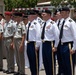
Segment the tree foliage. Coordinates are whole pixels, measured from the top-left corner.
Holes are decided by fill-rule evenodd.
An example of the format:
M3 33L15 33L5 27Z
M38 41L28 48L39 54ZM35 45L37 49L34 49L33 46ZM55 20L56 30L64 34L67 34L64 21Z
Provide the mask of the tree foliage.
M70 5L76 8L76 0L51 0L51 5L54 5L56 7L60 5L62 6L69 5Z
M37 5L38 0L4 0L5 8L5 10L11 11L13 7L14 8L26 8L29 7L27 8L31 7L35 7L36 3Z

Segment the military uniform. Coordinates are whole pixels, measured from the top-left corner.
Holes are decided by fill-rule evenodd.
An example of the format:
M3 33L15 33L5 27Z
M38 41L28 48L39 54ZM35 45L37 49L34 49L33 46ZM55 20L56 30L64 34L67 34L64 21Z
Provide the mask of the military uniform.
M60 40L58 45L56 54L57 54L58 66L58 75L61 75L62 71L63 67L62 69L62 65L61 60L62 60L60 50ZM56 15L57 19L56 23L59 30L60 30L60 27L64 19L62 18L61 13L61 9L57 9L54 14ZM55 64L56 64L56 63L55 62Z
M3 37L2 39L3 35L3 27L0 22L0 71L2 71L3 67L3 52L2 45Z
M22 45L23 45L22 49L20 49L20 47L22 42L22 38L25 34L26 33L25 30L25 26L21 21L18 25L18 22L15 26L16 30L15 28L14 40L15 50L16 56L16 60L18 68L18 74L23 75L25 74L25 66L24 53L24 41ZM16 74L15 73L15 75L16 75Z
M69 13L68 16L65 18L64 19L62 25L60 25L60 30L61 28L60 32L60 36L59 37L61 41L61 44L60 49L62 61L60 62L62 62L63 74L66 75L74 75L71 73L75 73L73 72L74 70L74 66L75 58L75 54L72 54L71 56L70 52L71 48L73 51L76 50L76 33L75 35L76 31L76 23L69 17ZM63 7L65 8L62 8L61 14L63 14L62 11L70 13L68 12L70 11L68 7ZM65 16L64 14L63 16ZM61 32L62 32L62 33L61 34ZM72 72L72 70L73 70L73 71Z
M25 68L29 68L29 63L27 53L27 49L26 51L27 47L27 42L25 38L25 48L24 52L25 60ZM26 25L28 22L28 16L25 14L23 17L23 23L25 26L25 31L26 29ZM25 34L25 36L26 36L26 35Z
M42 17L43 17L43 19L45 20L46 17L48 17L49 16L49 18L45 22L42 29L42 35L41 35L41 39L42 39L42 55L43 55L43 64L44 64L45 71L46 75L54 75L54 56L53 56L54 53L52 53L52 49L53 47L57 47L59 42L59 31L58 28L55 22L50 19L50 14L51 13L50 10L44 10L42 11ZM48 16L44 16L43 14L48 15ZM45 18L44 17L45 17Z
M40 41L39 54L39 70L43 69L42 68L43 61L42 54L42 42ZM41 29L39 30L42 30L42 26L44 21L39 17L37 17L36 20L39 24Z
M36 54L37 54L35 47L39 47L40 41L40 27L39 23L35 20L34 19L31 23L30 20L26 26L27 28L27 40L26 38L27 42L27 53L29 61L31 73L31 75L38 75L39 74L38 67L39 67L38 64L38 58ZM31 16L32 14L35 15L33 11L33 14L31 10L30 12ZM29 33L28 31L29 28Z
M7 53L6 52L7 58L6 56L7 60L7 72L9 73L10 72L14 72L14 51L12 47L11 46L11 45L13 41L14 29L15 29L11 20L10 21L5 23L4 26L4 35L3 33L4 39L4 45L6 49L5 49Z

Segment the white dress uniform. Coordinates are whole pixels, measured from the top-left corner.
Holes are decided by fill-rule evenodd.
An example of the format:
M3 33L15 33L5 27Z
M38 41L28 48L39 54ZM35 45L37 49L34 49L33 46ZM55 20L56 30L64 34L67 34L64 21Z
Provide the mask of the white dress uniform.
M42 53L42 42L40 42L39 55L39 70L41 70L43 66L42 67L43 62ZM41 29L42 31L42 26L44 21L39 17L36 18L36 19L39 24L40 24Z
M53 65L54 63L53 62L54 58L52 58L52 45L51 45L53 41L55 41L54 46L55 47L57 48L59 41L59 30L55 22L50 19L49 18L46 22L46 26L44 22L43 28L45 31L44 36L42 39L41 37L42 41L42 48L43 62L46 74L47 75L53 75L53 71L54 67ZM44 28L45 25L45 29ZM42 32L43 32L43 31L42 30ZM52 70L52 68L53 68L53 69Z
M59 36L59 31L57 26L55 22L50 19L46 21L45 33L44 37L44 41L51 41L55 40L56 41L54 47L57 47L59 42L59 38L58 34ZM53 32L50 30L53 30L54 31L54 35ZM58 31L56 32L55 30L56 29ZM54 26L56 28L54 29ZM50 32L51 35L49 35ZM52 24L53 24L53 25L52 26Z
M66 20L65 18L65 23L63 29L63 36L61 40L62 44L63 43L71 41L75 41L74 42L72 49L75 50L76 50L76 32L75 34L76 30L76 24L69 16ZM61 24L60 27L61 29ZM69 32L69 33L68 34L68 32ZM66 33L66 34L65 35L65 33Z
M38 62L36 64L36 57L35 50L35 46L38 47L40 46L40 38L41 32L40 31L40 27L39 23L35 20L34 19L31 23L31 24L29 28L29 32L27 46L27 53L29 61L31 73L31 75L37 75L37 68L38 64L37 66ZM26 26L26 27L28 31L28 27L30 22L30 20ZM38 60L38 59L37 58L37 60Z
M65 19L65 22L63 27L63 35L61 39L61 47L64 47L61 49L61 53L62 53L62 58L63 59L62 62L63 64L62 65L65 65L63 66L63 69L67 68L67 70L64 71L64 74L68 74L68 75L71 75L72 70L70 70L71 69L71 65L70 65L70 56L69 56L70 52L68 51L69 45L68 44L70 43L71 44L72 50L76 50L76 23L70 17L68 17ZM72 55L73 61L76 60L74 59L74 54ZM61 25L60 25L60 29L61 29ZM66 60L65 58L67 58ZM73 64L74 64L74 61ZM65 53L66 53L66 54ZM64 63L65 63L65 64ZM66 65L66 66L65 66ZM73 67L73 66L72 66Z

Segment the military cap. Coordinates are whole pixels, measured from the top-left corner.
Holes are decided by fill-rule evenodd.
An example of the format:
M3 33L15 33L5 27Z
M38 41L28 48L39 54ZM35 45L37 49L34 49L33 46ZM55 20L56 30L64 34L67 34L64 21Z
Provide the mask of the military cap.
M41 16L41 12L38 10L34 10L34 11L37 15Z
M12 15L12 12L9 11L5 11L5 15Z
M43 11L42 9L42 13L46 13L51 14L51 11L49 10L44 9Z
M37 15L39 12L39 10L34 10L34 11Z
M36 12L33 10L28 10L27 13L29 15L36 15Z
M28 18L28 15L23 15L23 18Z
M57 9L55 9L54 14L55 16L56 14L61 12L61 8Z
M64 7L60 10L63 11L70 11L69 7Z
M22 17L22 13L20 12L16 12L12 15Z

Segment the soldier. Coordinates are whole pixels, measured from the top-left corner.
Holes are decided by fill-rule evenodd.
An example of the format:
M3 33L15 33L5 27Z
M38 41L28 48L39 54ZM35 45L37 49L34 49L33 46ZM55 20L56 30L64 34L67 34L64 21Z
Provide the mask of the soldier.
M40 27L39 23L35 20L36 16L36 13L32 10L31 10L27 13L29 13L28 18L28 24L26 25L27 29L27 39L26 37L27 43L27 53L29 61L31 73L31 75L39 75L39 69L38 66L39 68L38 63L39 65L38 60L38 53L37 55L40 41Z
M13 24L11 20L11 12L7 11L6 13L5 11L5 15L6 23L4 25L4 31L3 35L4 39L4 45L6 49L5 48L6 52L6 56L7 55L6 57L7 59L7 70L4 70L4 73L11 74L9 73L14 73L14 56L13 43L13 38L14 32L14 28Z
M61 75L62 71L63 73L62 69L63 69L61 65L61 59L62 61L60 50L60 46L59 48L60 44L60 40L57 48L57 52L55 53L57 53L58 65L58 75ZM56 18L57 18L56 23L58 27L58 29L61 24L62 24L63 20L62 16L61 15L61 8L60 8L56 10L54 14L55 14ZM59 30L60 30L60 29L59 28Z
M3 51L2 47L3 43L2 45L3 39L3 27L1 23L0 24L0 71L3 71Z
M18 71L13 75L25 75L25 66L24 53L24 44L26 31L25 30L25 26L22 22L22 13L18 12L16 12L15 14L14 12L15 18L15 19L17 23L15 23L15 26L16 30L15 28L14 39L14 45L16 57L17 67L18 65Z
M54 75L54 59L53 52L56 52L59 41L59 31L57 26L55 22L50 19L51 15L51 11L49 10L42 10L42 18L45 22L43 25L41 37L42 41L42 48L43 62L44 66L46 75ZM55 45L54 43L55 41Z
M27 42L25 38L25 68L29 68L29 63L27 53L26 47L27 49ZM23 22L25 26L25 30L26 28L26 26L28 22L28 15L24 14L23 18Z
M43 62L42 55L42 43L40 39L39 53L39 70L40 70L44 69L42 67ZM36 20L39 24L41 29L39 30L42 30L42 25L44 22L41 18L41 14L39 10L34 10L36 14L35 20L36 18Z
M61 11L61 14L64 19L62 23L59 27L60 29L60 33L59 38L61 42L60 50L61 54L62 62L61 60L63 70L63 74L66 75L74 75L74 69L73 71L74 67L75 55L74 57L75 53L74 55L76 48L76 23L69 17L70 9L67 7L63 7Z

